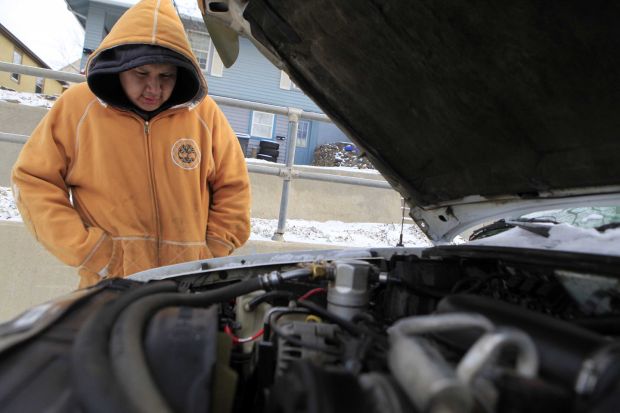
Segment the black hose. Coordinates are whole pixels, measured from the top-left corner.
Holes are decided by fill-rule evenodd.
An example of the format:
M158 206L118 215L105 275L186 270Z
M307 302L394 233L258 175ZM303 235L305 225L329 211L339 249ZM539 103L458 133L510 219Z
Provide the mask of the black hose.
M579 318L570 321L575 324L590 330L601 334L615 336L620 336L620 317L616 316L603 316L599 318Z
M171 306L206 307L212 304L228 300L264 288L260 278L252 278L235 284L199 294L192 294L166 293L144 298L130 306L120 317L112 334L112 351L114 355L111 360L116 376L125 393L125 397L130 400L132 411L141 412L171 412L170 407L162 396L150 372L142 344L142 340L147 322L160 309Z
M109 304L98 312L86 322L76 337L71 354L71 373L75 392L82 408L87 412L102 412L100 413L130 411L129 402L114 375L110 361L108 346L111 330L120 313L130 304L143 297L177 290L175 282L158 282L143 286L128 292Z
M294 296L293 292L278 290L273 290L275 291L270 291L255 297L249 301L246 305L248 311L252 311L262 303L270 300L280 298L287 299L291 300Z
M311 276L314 272L309 268L305 267L303 268L299 268L287 271L281 273L281 277L283 281L289 281L294 279L303 278Z

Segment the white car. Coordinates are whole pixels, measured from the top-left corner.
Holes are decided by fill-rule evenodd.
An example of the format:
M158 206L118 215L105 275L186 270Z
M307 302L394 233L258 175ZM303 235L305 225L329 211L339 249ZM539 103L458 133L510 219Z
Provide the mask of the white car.
M413 219L437 245L430 248L350 249L232 257L187 263L143 272L124 280L111 280L33 309L0 328L0 405L2 411L217 412L617 412L620 408L620 232L617 221L620 202L620 8L616 3L522 2L235 0L216 2L200 0L199 5L223 63L233 65L238 49L238 36L246 36L320 106L407 201ZM571 211L587 211L573 221L589 228L575 229L565 222ZM450 241L469 230L473 240L454 246Z

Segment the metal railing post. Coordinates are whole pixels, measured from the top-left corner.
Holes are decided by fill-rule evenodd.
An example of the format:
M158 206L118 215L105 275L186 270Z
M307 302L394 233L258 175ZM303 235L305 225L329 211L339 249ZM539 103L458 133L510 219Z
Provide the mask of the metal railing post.
M271 240L279 241L283 241L286 224L289 194L292 177L292 168L294 163L296 146L296 139L298 128L298 124L302 113L302 109L290 108L288 110L289 128L289 133L287 146L286 165L286 170L283 178L283 182L279 215L278 222L278 226Z

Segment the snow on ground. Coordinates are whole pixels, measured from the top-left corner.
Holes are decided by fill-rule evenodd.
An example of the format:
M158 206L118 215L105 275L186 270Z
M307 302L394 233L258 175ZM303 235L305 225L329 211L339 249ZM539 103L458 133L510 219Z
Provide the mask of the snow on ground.
M401 228L399 224L357 223L345 223L338 221L320 222L288 219L284 237L286 241L293 242L313 243L335 245L340 245L344 247L387 247L396 246L399 240ZM15 205L11 189L0 187L0 221L22 221ZM277 228L277 220L252 218L250 239L270 241ZM404 224L403 243L405 247L426 246L431 246L430 242L426 237L416 226Z
M23 104L30 106L35 106L40 107L51 108L56 98L56 97L30 93L18 92L2 89L0 89L0 101Z
M10 188L0 187L0 221L20 221L21 223L21 218L19 212L16 207L13 197L12 192Z
M335 245L340 245L344 247L383 247L396 246L400 238L401 224L361 223L346 223L338 221L331 221L323 222L289 219L287 223L284 237L288 242L319 243ZM277 220L272 220L252 218L252 240L270 240L277 228ZM405 224L403 228L403 244L408 247L417 246L432 246L431 242L416 226Z

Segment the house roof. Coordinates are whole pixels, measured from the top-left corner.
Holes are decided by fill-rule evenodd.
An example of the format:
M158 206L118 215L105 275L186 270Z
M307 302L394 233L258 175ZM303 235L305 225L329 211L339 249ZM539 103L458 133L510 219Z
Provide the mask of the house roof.
M30 49L13 34L3 25L0 22L0 33L1 33L8 38L33 60L36 63L42 68L47 69L54 70L40 58ZM63 80L54 80L67 87L69 83Z
M67 7L70 12L74 15L82 27L85 28L86 21L88 10L88 0L66 0Z
M84 29L86 28L86 22L89 10L90 4L92 2L98 3L106 5L114 6L121 9L127 9L133 5L121 0L101 0L97 1L85 0L65 0L68 10L73 14Z
M76 17L79 23L85 28L90 4L95 3L111 6L122 9L128 9L135 4L134 3L121 0L65 0L68 8ZM198 17L184 13L180 13L183 20L191 20Z
M6 27L0 23L0 32L7 37L16 45L22 50L33 60L42 68L51 69L49 65L48 65L40 58L30 49L13 34Z

